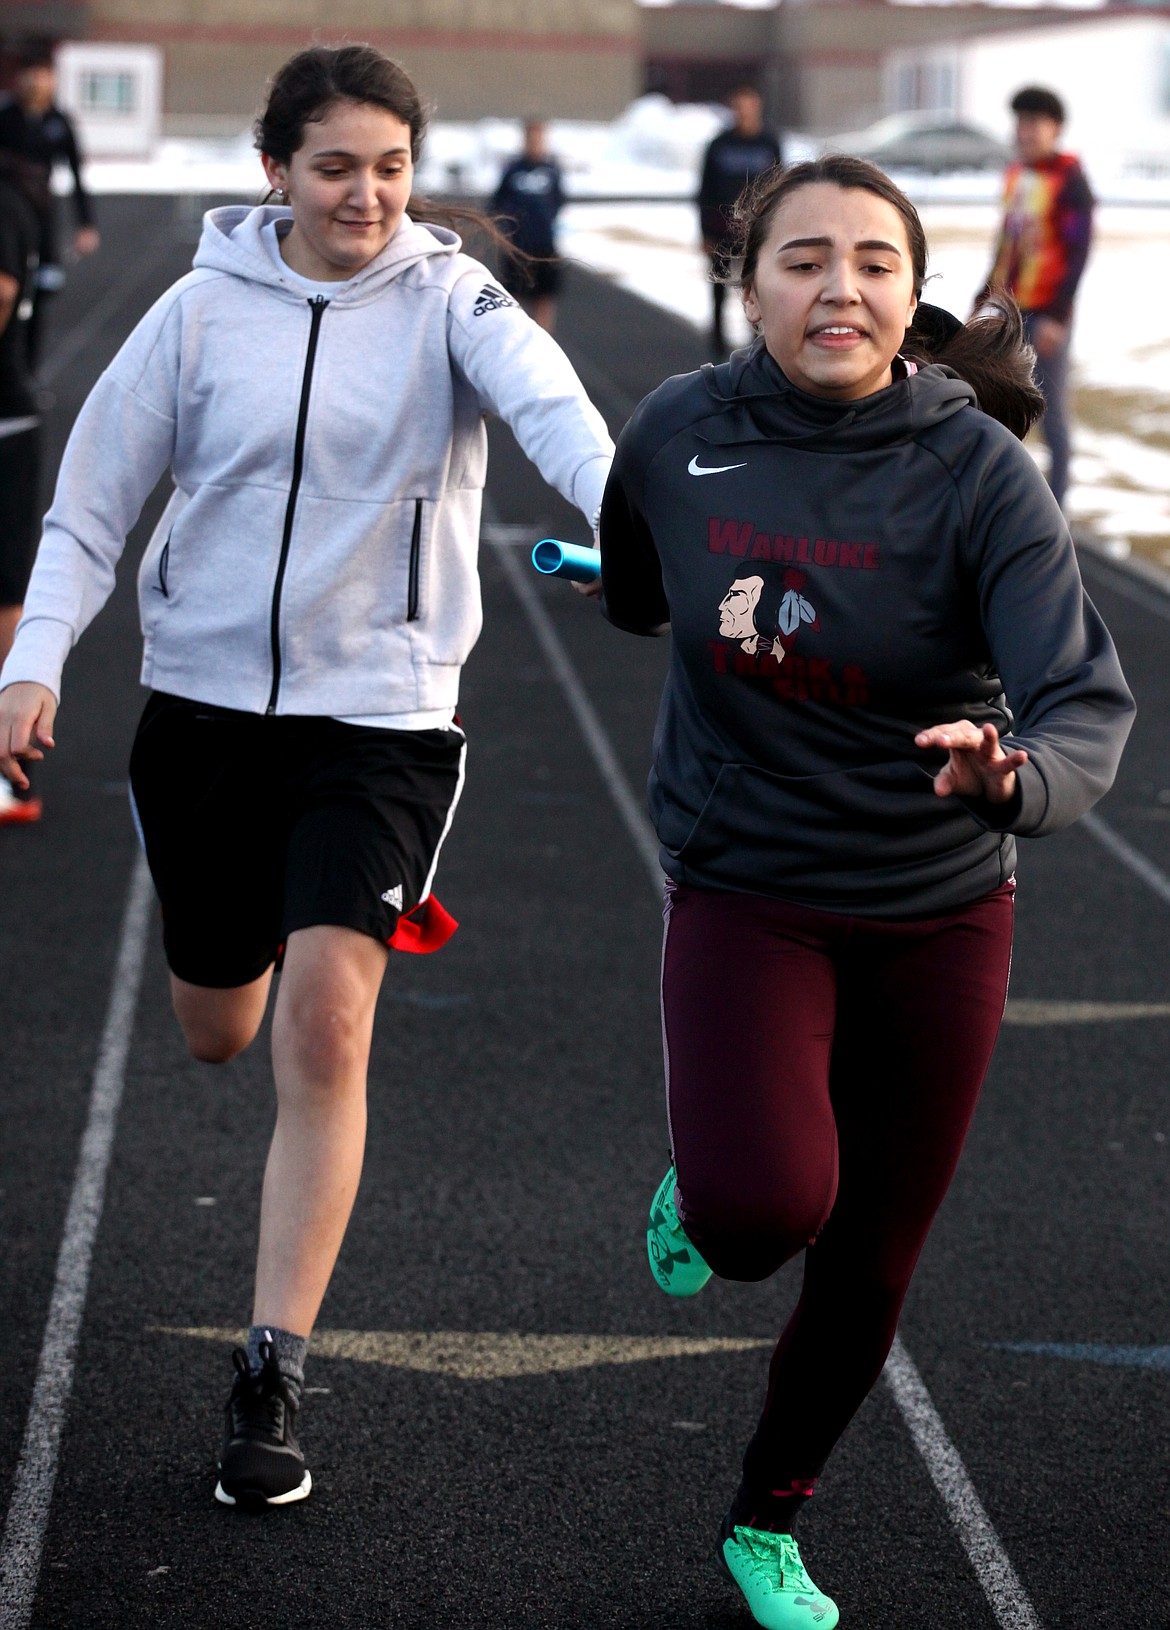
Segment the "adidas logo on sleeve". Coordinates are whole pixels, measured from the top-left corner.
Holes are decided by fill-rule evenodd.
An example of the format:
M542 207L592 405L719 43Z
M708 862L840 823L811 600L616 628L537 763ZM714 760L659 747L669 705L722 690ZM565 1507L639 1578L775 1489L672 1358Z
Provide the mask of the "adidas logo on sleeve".
M501 288L489 282L484 285L477 298L473 310L473 316L477 317L499 309L516 306L517 302Z

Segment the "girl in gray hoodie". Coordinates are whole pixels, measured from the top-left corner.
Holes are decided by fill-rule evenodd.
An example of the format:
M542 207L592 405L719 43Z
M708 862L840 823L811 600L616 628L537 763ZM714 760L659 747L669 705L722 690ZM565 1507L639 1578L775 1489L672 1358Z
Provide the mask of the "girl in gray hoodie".
M0 676L0 773L25 784L21 763L50 749L64 658L110 594L124 542L153 486L169 468L175 486L139 568L144 684L152 689L131 757L131 783L162 913L175 1012L196 1058L225 1062L249 1045L261 1024L277 957L285 959L272 1027L278 1114L264 1181L253 1323L228 1401L217 1497L225 1503L283 1504L306 1497L312 1482L293 1432L307 1343L347 1225L363 1158L367 1053L388 948L433 949L455 926L429 892L462 785L465 741L454 715L460 671L482 624L476 557L486 461L485 410L503 417L547 480L594 523L613 451L607 432L565 356L443 226L412 218L407 208L426 118L404 71L367 46L302 51L278 72L256 134L276 203L210 211L192 270L150 309L93 390L70 437L13 649Z

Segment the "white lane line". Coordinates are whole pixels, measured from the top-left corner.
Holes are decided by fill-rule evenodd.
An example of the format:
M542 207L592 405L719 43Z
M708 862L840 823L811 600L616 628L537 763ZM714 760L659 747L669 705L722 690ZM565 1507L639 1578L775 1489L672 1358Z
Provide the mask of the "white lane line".
M900 1337L896 1337L882 1375L952 1521L1001 1630L1040 1630L1039 1620L920 1376Z
M882 1374L943 1503L1001 1630L1040 1630L1040 1623L917 1370L901 1339L897 1338ZM612 746L559 634L515 550L497 546L496 555L579 724L619 814L650 874L656 900L661 901L662 881L657 845L648 821L631 790Z
M1170 904L1170 877L1095 813L1087 813L1080 818L1079 825L1116 859L1138 877L1165 903Z
M661 902L663 875L658 858L658 844L639 803L632 791L600 719L578 675L535 586L535 571L515 548L496 545L495 556L530 623L538 643L555 676L592 755L621 820L649 874L657 901Z
M1166 620L1170 620L1170 575L1151 564L1138 559L1124 563L1115 562L1099 554L1090 545L1088 552L1090 561L1104 580L1109 591ZM1116 859L1139 878L1165 903L1170 904L1170 877L1118 833L1096 812L1081 816L1079 825ZM1078 546L1084 553L1087 547L1083 542Z
M136 275L116 282L82 319L64 334L52 350L38 376L38 383L47 387L57 380L96 336L157 272L166 259L175 252L175 244L166 238L139 266Z
M103 1207L107 1177L141 981L152 895L150 875L143 855L137 851L127 895L111 992L92 1082L87 1123L82 1141L57 1263L54 1285L23 1441L0 1550L0 1630L26 1630L32 1614L58 1464L60 1440L71 1389L95 1241Z

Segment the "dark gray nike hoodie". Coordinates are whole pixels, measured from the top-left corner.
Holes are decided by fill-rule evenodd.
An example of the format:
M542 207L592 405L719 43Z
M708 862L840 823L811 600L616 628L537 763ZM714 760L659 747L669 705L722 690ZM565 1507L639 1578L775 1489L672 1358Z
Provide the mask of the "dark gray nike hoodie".
M928 916L958 908L997 887L1015 871L1015 835L1039 836L1069 825L1109 789L1135 711L1110 636L1083 588L1067 526L1033 460L1009 431L977 409L972 389L943 366L928 366L860 402L832 404L794 388L759 341L723 366L670 379L642 403L622 433L601 512L601 550L605 613L619 628L647 635L670 625L674 646L656 731L649 799L667 875L699 886L763 893L821 909L890 918ZM965 718L990 723L1029 755L1009 804L934 795L931 779L946 757L916 749L913 736L926 726Z

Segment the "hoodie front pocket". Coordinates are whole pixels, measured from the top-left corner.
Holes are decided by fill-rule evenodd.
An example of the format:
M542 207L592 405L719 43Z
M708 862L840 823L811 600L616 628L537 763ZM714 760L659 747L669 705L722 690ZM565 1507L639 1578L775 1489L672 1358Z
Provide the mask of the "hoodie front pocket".
M157 573L157 587L164 597L169 598L169 589L168 585L171 537L169 532L159 559Z
M419 620L420 612L420 581L421 559L422 521L423 499L416 499L409 555L407 606L407 622Z
M712 877L753 880L766 891L778 892L814 881L819 889L830 891L859 871L894 872L924 864L979 835L977 825L956 799L948 809L934 796L930 774L911 760L895 760L806 776L781 775L751 764L723 764L700 813L680 847L670 850L683 864Z

